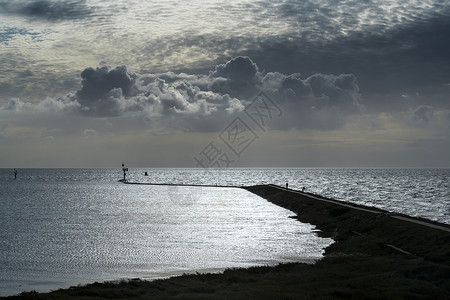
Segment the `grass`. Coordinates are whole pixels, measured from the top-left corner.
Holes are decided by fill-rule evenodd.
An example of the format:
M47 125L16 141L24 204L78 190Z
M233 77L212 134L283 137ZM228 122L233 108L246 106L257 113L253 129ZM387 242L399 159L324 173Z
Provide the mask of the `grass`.
M207 274L185 275L168 279L149 282L136 279L124 281L97 283L41 294L29 292L7 299L212 299L450 299L450 233L392 218L387 214L373 214L331 204L267 186L255 186L247 189L276 204L296 212L298 220L316 225L321 231L322 236L332 237L337 241L326 249L325 258L313 265L297 263L276 266L226 270L223 274Z

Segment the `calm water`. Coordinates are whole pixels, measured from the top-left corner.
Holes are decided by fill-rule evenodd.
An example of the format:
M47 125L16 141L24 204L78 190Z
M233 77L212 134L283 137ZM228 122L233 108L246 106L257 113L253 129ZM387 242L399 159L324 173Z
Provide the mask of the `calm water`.
M288 218L294 214L239 188L126 185L116 182L122 175L120 169L19 169L18 179L14 181L12 169L0 169L0 295L13 295L25 290L45 291L78 284L131 277L154 278L199 271L217 271L229 267L242 267L321 258L324 249L332 240L317 238L313 227ZM201 169L130 169L129 180L136 182L212 184L223 185L248 185L264 183L288 184L293 188L307 187L309 191L335 198L428 218L450 224L450 170L310 169L227 169L206 171ZM150 176L142 176L145 170Z
M253 194L238 188L222 188L127 185L117 182L121 171L113 170L21 169L17 180L12 179L12 170L1 170L0 205L0 295L16 294L24 290L46 291L76 284L133 277L154 278L193 272L217 271L225 268L272 264L283 262L319 259L324 249L332 240L319 238L312 231L314 227L291 219L292 213L272 204ZM176 170L171 170L172 176L185 176Z

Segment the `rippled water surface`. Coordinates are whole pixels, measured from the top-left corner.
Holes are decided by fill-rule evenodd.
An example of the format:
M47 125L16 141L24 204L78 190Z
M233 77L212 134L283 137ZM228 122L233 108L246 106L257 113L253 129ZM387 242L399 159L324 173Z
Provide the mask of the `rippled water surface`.
M222 270L229 267L242 267L319 258L331 240L317 237L312 226L288 218L294 214L240 188L224 187L125 185L118 182L122 175L121 169L19 169L17 181L13 179L13 170L0 168L0 295L16 294L24 290L45 291L78 284L131 277L152 278L176 275L188 272ZM306 187L308 191L330 197L431 219L450 224L450 170L346 169L225 169L213 170L191 169L130 169L128 179L133 182L149 183L200 184L223 186L236 186L272 183L283 186L288 182L290 188L299 189ZM143 175L146 170L149 176Z
M332 240L317 237L311 225L301 223L289 217L292 213L240 188L225 187L194 187L127 185L118 182L117 170L29 170L21 169L17 180L11 179L12 170L2 170L0 194L0 295L16 294L24 290L45 291L82 283L135 277L152 278L168 276L191 272L216 271L231 267L244 267L316 259L322 256L323 248L330 244Z
M162 182L228 185L276 184L284 187L287 181L290 188L299 190L306 186L306 191L332 198L380 208L395 212L405 213L414 216L422 217L445 223L450 224L450 169L330 169L326 168L278 169L220 169L214 170L192 169L179 169L177 175L170 169L161 169L148 172L149 176L142 176L144 170L133 170L130 175L132 181L145 182Z

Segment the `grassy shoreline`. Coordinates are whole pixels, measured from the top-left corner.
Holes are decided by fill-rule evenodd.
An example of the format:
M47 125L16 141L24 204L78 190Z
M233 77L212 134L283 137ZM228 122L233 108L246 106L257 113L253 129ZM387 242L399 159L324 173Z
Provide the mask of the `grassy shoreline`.
M31 292L4 299L307 299L311 298L330 299L342 298L349 299L450 299L450 232L394 218L387 212L372 213L357 208L366 208L361 206L345 206L331 202L321 201L306 194L302 194L268 185L246 187L249 192L257 194L271 202L295 212L299 221L314 224L320 231L321 236L333 238L336 242L326 248L325 257L314 265L298 263L285 264L273 267L258 267L246 269L230 269L221 274L205 274L189 275L148 282L137 279L125 281L92 284L40 294ZM429 222L449 229L449 225ZM326 199L314 194L318 198Z

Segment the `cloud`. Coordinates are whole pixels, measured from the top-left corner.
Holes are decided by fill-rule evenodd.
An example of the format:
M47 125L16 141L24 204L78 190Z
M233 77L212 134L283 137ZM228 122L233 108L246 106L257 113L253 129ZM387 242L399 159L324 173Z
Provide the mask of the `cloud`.
M116 65L124 63L141 73L174 71L192 74L207 74L213 65L218 65L217 75L213 91L239 98L246 89L238 90L240 81L230 80L231 66L218 67L236 56L251 57L260 73L275 72L286 74L301 72L305 78L316 73L331 74L351 73L358 77L358 84L365 93L383 94L396 92L412 94L414 89L431 90L444 81L448 83L449 65L450 5L441 1L404 1L400 3L385 0L356 2L347 0L332 4L325 1L304 1L288 0L275 4L266 0L243 4L240 0L216 11L218 4L186 6L181 14L175 2L168 1L159 3L132 1L113 4L102 1L36 1L0 0L2 16L16 14L4 19L8 27L0 30L0 41L11 44L11 57L0 62L6 74L20 74L24 65L36 75L19 83L13 76L4 77L4 84L0 83L3 93L1 101L10 97L18 97L36 100L37 95L53 96L73 90L72 86L60 82L73 76L73 70L83 70L85 63L104 59ZM51 31L34 22L24 22L17 14L40 20L81 20L71 22L72 26L53 24ZM46 85L36 76L45 70L48 77L57 78L61 84ZM25 40L29 46L46 50L22 52ZM381 110L378 100L365 104ZM194 11L198 18L188 18ZM159 15L158 10L167 12Z
M82 88L77 92L77 96L84 101L101 98L114 88L120 88L125 96L128 96L132 94L133 86L137 76L136 74L128 70L127 66L119 66L113 69L109 66L103 66L95 69L91 68L87 68L81 73L82 83Z
M281 119L275 123L280 129L288 129L292 128L303 129L312 129L327 130L341 128L345 123L347 116L361 112L363 108L356 77L352 74L330 75L332 74L315 74L302 80L300 73L286 75L279 73L268 73L262 80L262 87L270 94L273 99L277 99L285 113Z
M33 76L35 75L33 71L27 69L20 73L19 74L20 77L28 77Z
M415 127L424 130L429 133L429 137L432 138L444 139L448 141L450 140L450 111L443 109L437 110L434 106L428 105L420 105L410 114L409 123L410 124Z
M217 66L208 75L183 73L177 74L170 72L141 74L134 72L124 65L115 67L105 65L95 68L87 68L81 72L81 87L77 92L54 99L49 97L38 103L24 102L18 99L13 99L0 107L4 111L52 113L81 116L85 118L121 118L134 117L141 124L153 129L158 134L175 130L203 132L208 131L212 132L221 130L250 103L259 90L263 90L286 111L285 116L273 125L277 129L304 128L326 130L338 128L344 124L347 116L359 112L361 108L359 89L356 77L351 74L332 75L328 74L315 74L303 79L298 73L287 75L280 73L273 73L262 74L256 64L248 57L237 57Z
M415 110L413 114L413 120L415 124L420 125L424 125L429 124L432 120L434 116L434 110L433 106L426 105L422 105L415 109Z
M103 115L119 115L123 109L122 107L123 97L132 96L134 93L134 86L137 75L129 70L126 66L120 66L113 69L109 66L103 66L95 69L91 68L86 68L81 74L82 82L82 87L76 94L78 101L82 107L82 110L90 114Z
M316 73L335 74L348 73L355 74L358 78L358 84L365 94L387 95L395 92L410 93L420 92L430 94L447 82L450 69L450 41L447 37L450 33L450 8L448 4L430 1L423 7L416 7L410 3L397 4L391 1L381 5L372 1L357 3L346 1L340 2L339 6L331 9L321 2L305 1L287 1L282 5L268 5L266 10L273 11L268 16L287 17L288 28L286 33L269 35L262 37L249 36L244 39L239 36L225 37L209 48L217 53L227 53L231 55L243 55L251 57L261 70L290 74L301 71L304 76L310 76ZM204 40L208 36L191 36L192 41L209 46ZM377 108L379 103L375 101L366 104ZM446 99L436 99L440 104ZM262 0L261 5L268 3Z
M12 14L20 15L32 18L50 21L60 21L86 18L92 14L92 9L87 4L85 0L71 1L60 1L48 0L28 1L9 0L7 1L0 1L0 7L4 12Z
M0 43L4 43L4 44L8 45L8 42L17 36L28 36L32 38L30 39L36 39L39 37L39 33L30 31L30 30L22 28L13 27L9 27L3 26L5 27L0 28ZM1 6L2 5L0 1L0 8Z
M90 129L86 129L84 130L83 131L83 135L87 137L95 136L99 134L98 133L96 130Z
M258 83L260 74L257 66L250 58L241 56L234 58L224 64L217 65L214 71L210 73L210 77L214 79L211 85L211 90L229 94L233 96L250 96L255 93L254 89Z
M0 107L0 111L23 112L36 112L47 113L60 112L71 113L79 111L80 105L74 98L69 95L67 95L58 99L47 98L41 102L37 103L24 102L19 99L15 98L12 99L7 103L1 106Z

